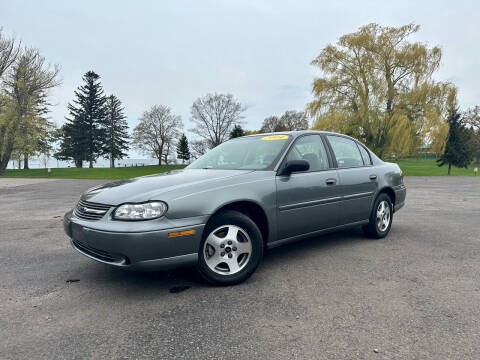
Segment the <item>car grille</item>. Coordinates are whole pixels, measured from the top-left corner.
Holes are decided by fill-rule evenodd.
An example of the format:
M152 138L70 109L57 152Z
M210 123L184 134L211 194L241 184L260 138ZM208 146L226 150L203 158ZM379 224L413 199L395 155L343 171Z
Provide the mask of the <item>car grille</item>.
M102 218L107 212L110 209L111 205L101 204L84 201L80 200L77 204L74 211L75 216L81 219L94 221Z

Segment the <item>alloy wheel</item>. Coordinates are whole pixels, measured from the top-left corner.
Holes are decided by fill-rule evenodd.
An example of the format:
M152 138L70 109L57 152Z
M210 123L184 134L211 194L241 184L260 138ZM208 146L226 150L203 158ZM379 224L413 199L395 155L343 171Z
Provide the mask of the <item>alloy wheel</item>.
M252 251L252 244L249 235L241 228L235 225L222 225L211 232L206 239L203 248L203 254L205 262L209 268L217 274L226 275L232 275L237 273L246 267L251 257Z
M382 232L386 231L390 223L391 215L391 210L390 206L387 201L383 200L379 204L377 208L376 217L376 221L378 230Z

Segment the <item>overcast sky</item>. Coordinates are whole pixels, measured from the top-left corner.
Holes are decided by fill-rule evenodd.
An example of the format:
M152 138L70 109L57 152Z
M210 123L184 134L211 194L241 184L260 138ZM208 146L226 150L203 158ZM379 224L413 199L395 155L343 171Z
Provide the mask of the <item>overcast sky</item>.
M196 98L209 92L228 92L238 98L247 108L244 129L258 129L265 117L289 110L303 110L311 98L311 86L313 78L320 73L309 63L326 44L333 43L343 34L356 31L360 26L372 22L396 27L413 21L422 27L413 39L442 47L443 53L442 65L435 78L454 82L459 88L459 98L462 108L480 103L480 1L474 1L288 1L262 1L258 0L222 1L24 1L0 0L0 25L8 36L13 34L25 44L39 48L48 61L61 65L62 86L52 92L52 101L57 105L52 108L51 117L59 124L63 123L67 105L86 70L93 70L102 76L102 83L107 94L113 93L120 98L126 108L129 124L133 128L144 110L155 104L169 105L175 113L181 115L187 130L193 126L190 122L190 106Z

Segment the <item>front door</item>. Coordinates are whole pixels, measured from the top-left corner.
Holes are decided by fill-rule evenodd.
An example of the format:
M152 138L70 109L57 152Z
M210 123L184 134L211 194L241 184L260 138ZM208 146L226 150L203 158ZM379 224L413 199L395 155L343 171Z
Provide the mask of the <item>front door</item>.
M293 173L289 175L276 176L277 200L278 239L285 239L339 225L340 219L339 215L341 195L339 191L339 180L337 172L329 160L322 138L318 135L305 135L297 138L284 161L304 159L310 163L310 170L303 172Z

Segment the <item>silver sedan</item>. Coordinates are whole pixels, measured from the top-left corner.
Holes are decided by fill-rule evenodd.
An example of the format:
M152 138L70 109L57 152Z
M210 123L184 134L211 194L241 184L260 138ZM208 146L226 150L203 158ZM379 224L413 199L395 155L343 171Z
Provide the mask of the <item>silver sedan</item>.
M362 226L368 237L383 238L390 232L394 213L405 204L406 191L401 170L396 164L382 161L359 141L342 134L313 131L300 131L247 136L230 140L213 149L182 170L113 182L87 190L81 197L76 207L64 216L64 227L74 248L87 257L114 266L136 270L169 269L181 266L196 265L201 275L212 284L236 284L246 279L255 271L261 260L265 249L349 227Z

